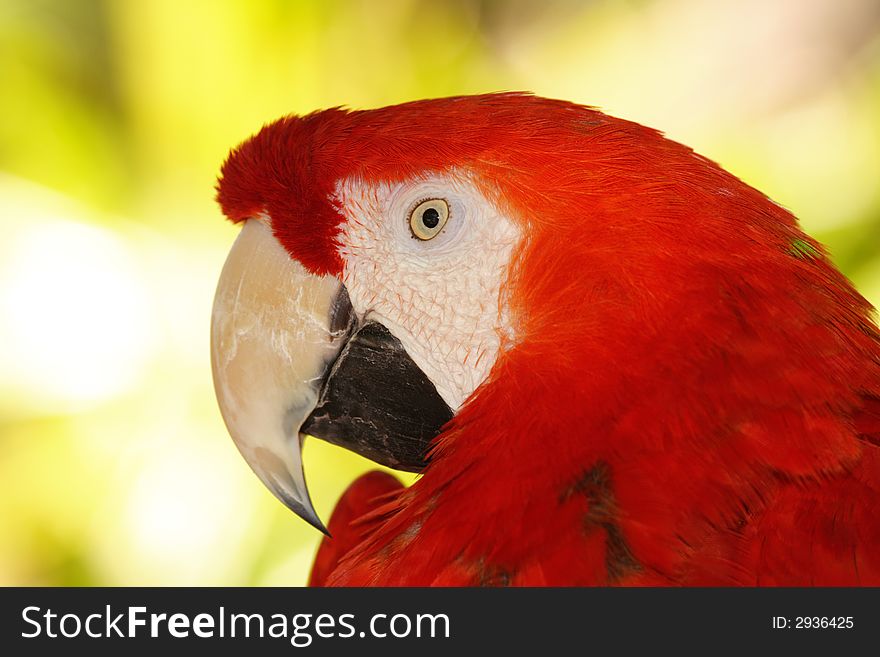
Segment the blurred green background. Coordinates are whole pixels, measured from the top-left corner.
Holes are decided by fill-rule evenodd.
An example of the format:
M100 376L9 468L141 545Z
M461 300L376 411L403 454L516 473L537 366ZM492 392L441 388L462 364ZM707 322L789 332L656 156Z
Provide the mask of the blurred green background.
M214 400L207 350L213 287L237 229L223 220L212 198L216 173L228 149L281 114L339 105L371 107L429 96L521 89L589 104L665 131L718 162L798 214L807 230L828 244L837 263L876 305L880 298L880 5L876 0L456 1L137 1L0 0L0 527L0 585L303 584L320 535L277 503L248 469L227 435ZM343 488L369 464L342 450L311 440L306 446L306 470L318 511L326 519Z

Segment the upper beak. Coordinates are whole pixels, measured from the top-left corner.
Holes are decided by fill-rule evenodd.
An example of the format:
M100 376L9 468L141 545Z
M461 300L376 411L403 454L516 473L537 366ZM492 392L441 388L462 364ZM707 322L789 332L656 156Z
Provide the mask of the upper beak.
M214 386L225 423L240 452L265 485L292 510L321 531L327 533L310 500L302 469L301 444L306 433L341 445L387 466L413 470L422 469L428 444L453 414L424 374L414 365L397 339L381 324L355 316L345 288L335 277L313 275L287 254L264 219L247 220L225 263L217 289L212 316L211 349Z

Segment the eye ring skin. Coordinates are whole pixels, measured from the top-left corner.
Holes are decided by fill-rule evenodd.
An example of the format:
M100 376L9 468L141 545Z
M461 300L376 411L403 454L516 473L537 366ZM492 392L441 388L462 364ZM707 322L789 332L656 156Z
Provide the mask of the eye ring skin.
M409 217L410 228L414 238L423 241L428 241L434 239L443 230L450 216L450 210L448 202L441 198L431 198L419 202L411 211Z

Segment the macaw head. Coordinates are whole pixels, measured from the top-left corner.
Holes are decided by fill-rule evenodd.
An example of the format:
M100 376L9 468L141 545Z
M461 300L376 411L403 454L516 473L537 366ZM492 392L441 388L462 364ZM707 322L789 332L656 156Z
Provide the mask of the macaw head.
M709 161L652 130L578 105L518 93L420 101L371 111L329 110L273 122L232 152L223 167L217 195L225 216L243 226L221 274L213 311L212 358L215 387L227 427L246 461L277 497L302 517L323 530L308 496L299 452L304 435L325 439L395 469L422 471L467 409L469 418L555 439L520 460L571 459L577 447L555 432L569 430L587 410L603 407L608 423L628 422L621 405L634 395L660 408L701 388L700 377L727 359L727 376L741 382L762 369L767 350L788 348L803 311L804 296L770 294L786 286L803 287L810 276L838 276L825 270L819 246L800 232L790 214ZM743 339L758 326L765 349L730 355L722 344L734 334ZM472 451L495 449L501 464L504 447L484 445L471 433Z

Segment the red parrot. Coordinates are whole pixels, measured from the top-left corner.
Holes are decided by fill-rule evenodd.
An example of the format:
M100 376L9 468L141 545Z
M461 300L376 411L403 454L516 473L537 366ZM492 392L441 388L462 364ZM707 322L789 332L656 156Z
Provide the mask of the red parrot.
M880 586L880 335L870 306L788 211L706 158L654 130L575 104L517 92L418 101L369 111L335 109L279 119L232 151L222 168L217 197L226 217L244 225L220 277L212 322L212 361L216 390L226 425L246 460L278 498L321 530L303 479L300 448L306 434L340 445L387 466L421 473L408 489L387 473L371 472L353 483L336 507L310 577L312 585L869 585Z

